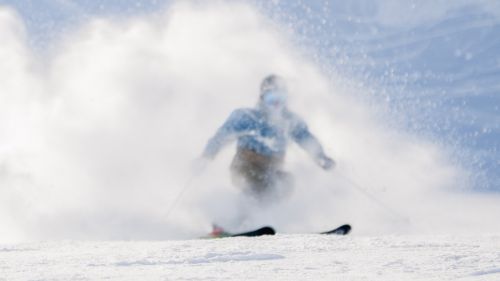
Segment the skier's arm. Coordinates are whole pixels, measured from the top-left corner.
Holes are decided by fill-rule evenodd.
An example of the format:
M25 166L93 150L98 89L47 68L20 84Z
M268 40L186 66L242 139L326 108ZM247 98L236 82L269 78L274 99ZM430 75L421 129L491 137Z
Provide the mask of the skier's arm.
M297 119L294 124L290 133L292 138L297 143L306 151L311 155L317 164L326 170L334 168L335 162L331 158L326 155L321 145L315 136L311 134L306 124L301 119Z
M247 123L246 121L247 117L244 110L235 110L225 122L217 131L215 135L209 140L204 150L203 155L204 158L213 159L224 146L230 142L237 138L239 132L245 129Z

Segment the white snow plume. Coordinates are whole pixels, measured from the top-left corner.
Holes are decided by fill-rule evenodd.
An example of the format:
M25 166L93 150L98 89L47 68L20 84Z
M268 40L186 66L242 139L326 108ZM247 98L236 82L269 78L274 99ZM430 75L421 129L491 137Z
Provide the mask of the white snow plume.
M467 172L450 161L445 150L429 142L386 127L382 115L354 98L351 92L363 90L340 87L347 78L326 78L313 63L302 56L279 26L262 16L251 5L220 2L204 3L178 2L159 14L126 19L96 18L63 36L51 55L39 58L29 49L22 22L13 10L0 7L0 118L0 196L1 242L47 239L159 239L200 236L214 219L236 229L267 223L275 224L282 231L320 230L342 222L353 222L358 234L392 231L429 231L428 226L464 230L471 221L482 227L489 213L478 210L465 218L460 211L467 210L464 199L450 200L449 190L467 184ZM287 169L296 177L295 191L290 198L266 207L256 207L231 186L228 168L234 148L224 150L203 174L190 182L192 163L200 154L207 140L234 108L255 106L260 79L270 73L277 73L289 80L291 92L290 107L304 118L338 164L338 174L321 172L300 149L292 145L288 157ZM180 191L185 190L179 203L167 214ZM252 213L244 222L236 222L245 210ZM365 189L369 195L359 192L356 188Z

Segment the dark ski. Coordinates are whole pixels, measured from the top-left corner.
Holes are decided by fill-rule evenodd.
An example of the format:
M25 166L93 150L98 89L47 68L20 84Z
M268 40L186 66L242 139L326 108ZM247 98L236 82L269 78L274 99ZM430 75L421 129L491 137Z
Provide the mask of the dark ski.
M322 232L319 234L332 235L345 235L349 234L352 228L349 224L345 224L338 227L336 228L328 231Z
M242 237L240 236L247 237L254 237L266 235L275 235L276 233L277 232L273 228L269 226L265 226L255 230L251 231L234 234L231 234L230 238L231 237Z
M219 226L214 224L213 226L213 230L212 231L206 238L215 238L236 237L255 237L267 235L275 235L276 233L277 232L273 228L269 226L265 226L254 230L237 233L232 233L227 231L223 228Z

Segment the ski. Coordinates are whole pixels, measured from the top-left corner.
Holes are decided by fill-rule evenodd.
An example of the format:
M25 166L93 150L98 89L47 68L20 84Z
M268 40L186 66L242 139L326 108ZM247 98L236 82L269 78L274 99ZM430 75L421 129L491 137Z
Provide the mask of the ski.
M345 224L333 229L328 231L322 232L319 234L330 235L345 235L349 234L352 228L349 224Z
M265 226L254 230L237 233L232 233L225 230L221 227L217 225L216 226L214 223L212 232L207 236L204 238L216 238L237 237L255 237L267 235L275 235L276 233L277 232L273 228L269 226Z
M268 226L267 226L251 231L250 231L234 234L232 234L231 237L238 237L242 236L247 237L254 237L266 235L274 235L277 233L276 232L273 227Z
M211 233L204 238L215 238L238 237L255 237L267 235L275 235L276 233L275 229L270 226L265 226L254 230L237 233L232 233L225 230L221 227L217 225L213 225L213 229ZM352 228L349 224L345 224L333 229L328 231L316 233L323 235L345 235L349 234Z

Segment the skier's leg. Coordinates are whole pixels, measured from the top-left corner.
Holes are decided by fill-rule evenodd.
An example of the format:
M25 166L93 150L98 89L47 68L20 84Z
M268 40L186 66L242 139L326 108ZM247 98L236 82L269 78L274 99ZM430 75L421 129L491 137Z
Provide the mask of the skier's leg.
M236 154L231 164L231 174L233 183L238 187L242 188L245 192L256 195L264 193L272 183L272 175L270 172L270 158L263 156L251 151L240 149Z

